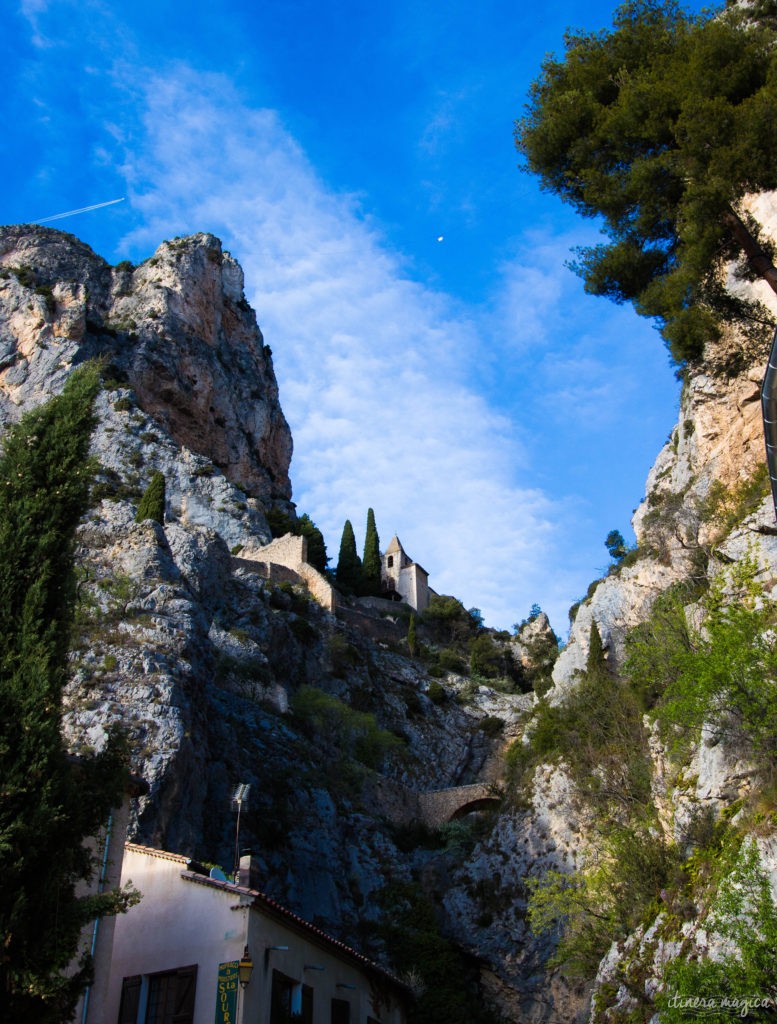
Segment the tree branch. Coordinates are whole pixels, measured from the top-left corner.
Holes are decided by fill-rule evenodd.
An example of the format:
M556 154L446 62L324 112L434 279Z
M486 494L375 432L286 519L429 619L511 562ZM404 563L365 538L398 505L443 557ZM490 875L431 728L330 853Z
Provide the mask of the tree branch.
M724 221L742 250L748 263L757 274L777 293L777 270L768 255L762 248L745 223L733 209L729 208L724 215Z

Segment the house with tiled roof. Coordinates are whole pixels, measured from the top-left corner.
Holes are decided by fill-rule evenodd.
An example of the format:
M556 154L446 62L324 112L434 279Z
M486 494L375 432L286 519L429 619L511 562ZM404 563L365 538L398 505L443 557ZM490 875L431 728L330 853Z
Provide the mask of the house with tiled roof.
M106 984L91 1002L88 1021L110 1024L284 1024L404 1024L410 996L408 988L385 968L319 929L262 892L257 883L255 860L249 854L241 859L236 883L217 869L209 871L186 857L130 843L125 845L122 884L130 883L143 894L140 902L115 920L111 960Z

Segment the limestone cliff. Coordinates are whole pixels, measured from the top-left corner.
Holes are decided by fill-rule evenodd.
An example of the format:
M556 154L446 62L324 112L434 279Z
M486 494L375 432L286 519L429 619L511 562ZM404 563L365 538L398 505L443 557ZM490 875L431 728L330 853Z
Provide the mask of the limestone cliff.
M271 357L244 296L241 268L210 234L166 242L143 264L110 266L74 237L38 227L0 228L0 426L59 391L71 369L88 358L103 360L105 385L97 399L93 452L99 464L90 511L79 529L79 594L65 725L73 748L100 745L108 722L122 721L132 743L134 767L151 785L133 825L137 839L232 867L236 837L231 794L237 783L251 783L251 799L241 818L240 844L258 851L267 891L344 939L385 958L386 895L393 883L411 884L434 903L441 930L470 955L469 968L484 996L511 1021L585 1020L596 988L595 1020L624 1020L639 1004L623 977L638 959L647 987L660 985L661 957L674 950L647 927L613 947L597 971L579 980L547 965L557 939L533 932L526 915L530 888L548 870L571 873L595 857L595 814L572 766L550 752L531 760L538 723L573 698L590 662L591 623L596 622L611 679L623 669L628 634L648 618L657 598L680 580L708 581L755 556L766 599L773 600L777 581L777 540L770 500L758 487L763 448L758 397L765 353L733 335L710 347L704 365L686 375L679 418L648 479L646 496L633 517L639 546L589 589L559 657L548 619L539 614L514 637L481 630L465 616L454 626L421 624L412 658L401 611L342 607L335 616L322 609L304 587L267 578L258 567L271 535L265 514L274 506L294 516L288 472L292 440L281 410ZM708 729L679 769L656 727L647 721L650 801L667 842L682 842L701 811L725 812L759 786L758 764ZM155 471L167 482L164 523L135 521L138 500ZM463 815L433 829L423 814L431 792L450 788L443 802ZM467 644L478 636L488 676L472 674ZM703 921L687 920L686 936L703 936Z
M138 407L174 445L207 458L232 483L241 486L264 506L292 496L288 473L292 447L290 432L280 407L271 358L243 292L242 270L214 236L204 234L164 243L153 256L135 268L129 262L112 267L74 237L41 227L15 226L0 229L0 424L14 421L25 408L57 390L73 365L98 356L108 363L107 375L132 389Z

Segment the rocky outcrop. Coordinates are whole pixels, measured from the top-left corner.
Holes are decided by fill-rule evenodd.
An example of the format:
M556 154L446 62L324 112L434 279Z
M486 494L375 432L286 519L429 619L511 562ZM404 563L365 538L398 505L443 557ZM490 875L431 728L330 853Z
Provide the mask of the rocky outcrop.
M777 539L769 496L729 513L764 460L758 396L763 353L748 349L743 359L732 336L712 350L704 371L687 375L677 427L657 459L633 522L640 546L590 589L560 655L547 617L538 612L511 638L495 636L509 680L466 679L460 650L433 667L407 655L407 622L373 609L316 604L300 576L256 572L271 538L265 514L274 504L293 515L288 474L292 440L280 407L271 357L243 295L242 271L214 237L204 234L165 243L143 265L111 267L71 236L37 227L0 228L0 426L59 391L68 373L86 359L101 358L106 366L92 446L98 466L91 509L78 531L79 596L66 727L73 748L101 745L108 724L119 721L130 737L135 768L151 784L133 827L137 839L231 867L236 836L230 796L237 783L252 784L252 800L241 816L241 843L256 849L267 891L334 933L379 957L380 894L388 881L414 877L436 899L445 930L479 962L482 987L511 1020L583 1020L590 988L546 969L555 942L532 933L527 921L527 880L548 869L571 870L584 863L592 825L568 764L533 764L524 779L505 778L505 751L528 740L539 697L559 706L569 697L587 664L592 622L596 622L612 672L623 665L627 633L646 619L657 596L679 580L725 573L745 557L756 558L767 597L777 595ZM681 771L672 763L657 729L651 729L649 754L658 820L666 835L680 840L701 810L719 811L753 790L754 775L745 755L708 730ZM595 991L609 992L635 949L645 963L656 949L656 924L609 953ZM419 794L454 789L478 799L449 806L466 814L426 835ZM156 471L167 483L164 522L134 522L138 500ZM492 806L501 784L506 799Z
M152 421L175 445L205 458L230 481L265 507L292 497L288 473L292 447L290 432L282 412L269 349L264 344L254 313L244 298L242 269L213 235L202 234L163 243L153 256L137 267L127 263L112 267L74 237L42 227L17 226L0 229L0 422L15 421L24 409L58 390L72 367L87 359L102 358L107 364L106 377L132 388L132 396L121 395Z

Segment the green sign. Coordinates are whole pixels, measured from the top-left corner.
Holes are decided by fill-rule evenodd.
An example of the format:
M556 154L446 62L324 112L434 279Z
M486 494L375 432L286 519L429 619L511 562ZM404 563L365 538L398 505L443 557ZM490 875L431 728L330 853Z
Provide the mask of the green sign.
M236 1024L237 999L238 987L238 960L219 964L215 1024Z

